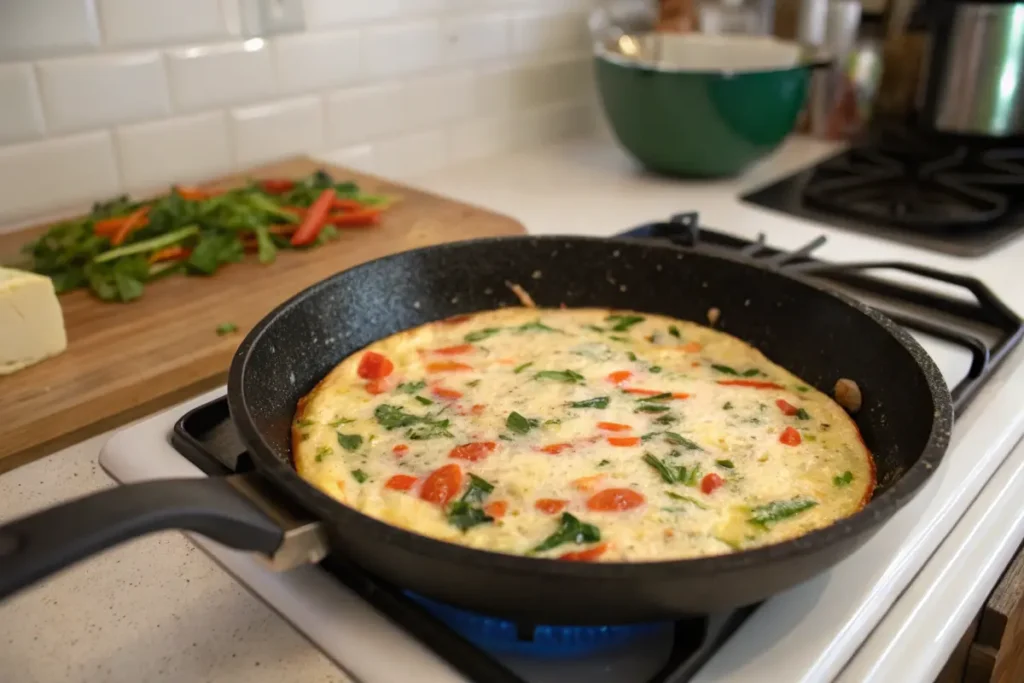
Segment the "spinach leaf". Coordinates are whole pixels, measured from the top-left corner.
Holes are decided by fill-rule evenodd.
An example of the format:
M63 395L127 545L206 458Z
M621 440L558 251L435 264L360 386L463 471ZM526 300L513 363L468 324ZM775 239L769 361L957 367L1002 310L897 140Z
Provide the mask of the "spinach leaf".
M672 484L677 483L685 479L686 473L686 468L669 466L656 457L649 453L645 453L643 457L644 462L656 470L663 480L667 483Z
M533 428L539 425L539 420L526 418L517 412L513 411L507 416L506 425L509 430L518 434L526 434Z
M644 321L646 319L642 316L630 315L610 315L604 321L614 323L610 330L614 332L621 332L628 331L631 327Z
M315 455L315 462L322 462L323 458L324 458L333 454L332 450L328 445L323 445L318 448Z
M401 383L397 386L397 390L402 393L409 394L415 394L427 387L425 380L415 382L407 383Z
M662 368L661 366L653 365L648 368L648 371L655 374L662 372Z
M681 336L679 329L675 325L671 325L667 328L670 335L680 340Z
M670 411L670 407L666 405L652 404L649 403L638 406L634 412L641 413L658 413Z
M406 431L406 437L411 440L427 440L439 437L453 437L453 435L449 430L450 422L448 419L440 420L436 420L428 418L421 418L421 424L412 427Z
M531 551L535 553L549 550L565 543L572 542L578 544L597 542L601 540L600 530L592 524L584 523L569 513L563 513L556 531L548 537Z
M528 362L518 366L513 370L514 374L519 374L534 364L533 362Z
M486 329L477 330L469 333L464 336L464 341L469 342L478 342L497 334L501 331L501 328L484 328Z
M795 414L796 419L805 420L811 419L809 413L803 408L799 408Z
M402 408L387 404L382 404L375 409L374 416L378 423L388 431L416 424L421 421L421 417L405 412Z
M853 480L853 475L851 471L847 470L842 475L838 475L833 478L833 482L834 486L839 487L844 487L849 485Z
M793 516L816 506L817 502L811 499L803 497L796 497L789 500L776 501L752 508L748 521L757 526L766 527L770 524Z
M532 331L552 332L564 334L562 331L548 326L544 324L539 320L524 324L515 329L516 331L522 333Z
M687 502L701 509L706 510L708 507L696 499L689 496L683 495L670 491L664 492L667 496L676 500Z
M606 396L602 396L580 401L572 402L569 405L574 408L588 408L605 409L609 404L610 399Z
M749 369L743 372L742 375L744 377L752 377L757 376L765 374L758 369L754 368L753 369Z
M431 405L435 402L425 397L417 395L415 398L416 401L423 405Z
M452 504L449 508L447 518L449 523L463 531L478 525L486 523L493 522L493 518L489 516L480 508L460 500Z
M649 396L645 396L637 400L637 402L642 403L671 400L673 398L673 394L669 392L665 392L663 393L657 394Z
M703 451L704 449L696 443L676 433L665 431L664 435L667 442L673 445L678 445L682 446L688 450L694 450Z
M360 484L365 482L369 477L365 472L360 469L356 469L351 471L352 477Z
M734 369L729 366L718 364L712 364L711 368L721 373L735 376L739 376L739 373Z
M584 376L572 370L553 371L549 370L539 372L534 375L534 380L546 379L568 383L582 383L584 380Z
M654 420L655 424L667 426L672 424L678 421L678 419L675 415L667 414L661 416Z
M343 434L339 432L337 436L338 443L346 450L352 452L357 450L363 444L363 437L355 434L349 435Z
M470 481L466 491L460 499L460 501L468 503L480 503L493 491L494 485L487 481L473 474L469 474Z
M721 459L715 461L717 465L723 468L728 469L734 469L734 464L731 460L725 459Z

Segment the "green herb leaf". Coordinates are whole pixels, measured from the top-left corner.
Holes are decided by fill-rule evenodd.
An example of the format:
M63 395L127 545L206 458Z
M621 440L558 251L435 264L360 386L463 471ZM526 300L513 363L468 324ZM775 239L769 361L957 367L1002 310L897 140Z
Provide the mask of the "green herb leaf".
M421 380L416 382L406 383L401 383L397 386L397 390L402 393L409 394L415 394L427 387L426 381Z
M487 328L478 330L465 334L464 341L469 342L476 342L481 341L497 334L501 331L501 328Z
M722 406L723 410L730 410L733 408L733 404L728 401Z
M405 412L402 408L387 404L382 404L375 409L374 416L378 423L388 431L416 424L422 420L421 417Z
M689 496L683 495L670 491L666 491L665 495L676 500L687 502L701 509L706 510L708 507L696 499Z
M593 325L584 325L584 328L602 334L607 331L603 328Z
M592 524L582 523L579 519L568 513L563 513L556 531L534 548L532 552L542 552L570 542L578 544L599 542L601 539L600 529Z
M520 435L528 433L531 429L539 425L539 420L526 418L517 412L513 411L508 416L506 422L506 427L511 431Z
M606 396L602 396L580 401L572 402L569 405L574 408L588 408L605 409L609 404L610 398Z
M554 425L561 424L561 419L555 418L551 419L549 419L544 421L543 425Z
M851 471L847 470L842 475L838 475L833 478L833 484L837 487L844 487L849 485L853 480L853 475Z
M816 506L817 502L811 499L802 497L796 497L789 500L776 501L752 508L748 521L757 526L765 527L777 521L791 517Z
M365 482L369 477L365 472L360 469L356 469L351 471L352 477L360 484Z
M431 405L435 402L425 397L417 395L414 399L423 405Z
M356 421L354 419L346 418L339 418L329 423L328 422L328 426L335 428L342 425L352 423Z
M337 436L338 443L346 450L351 452L356 450L363 444L363 437L355 434L349 435L343 434L339 432Z
M723 468L728 469L734 469L734 464L731 460L725 459L721 459L715 461L717 465Z
M606 322L610 322L614 323L610 330L614 332L621 332L628 331L631 327L644 321L646 319L642 316L630 315L612 315L605 318Z
M654 420L655 424L667 426L673 424L678 421L678 417L674 415L670 414L666 414L661 416Z
M513 370L514 374L519 374L528 368L535 364L531 361L518 366Z
M802 392L806 392L810 391L810 388L806 386L799 386L795 387L797 391Z
M478 525L486 523L493 522L493 518L489 516L480 508L460 500L451 504L448 511L448 519L449 523L463 531Z
M479 385L480 383L480 379L476 379L466 382L466 386L469 387L475 387Z
M217 326L216 330L217 336L224 336L232 333L237 332L238 328L236 324L228 322L230 323L223 323Z
M440 437L453 437L453 435L449 430L450 422L448 419L440 420L436 420L428 418L421 418L421 424L412 427L406 431L406 437L411 440L427 440Z
M675 325L671 325L667 328L670 335L680 340L681 336L679 329Z
M637 357L635 353L631 351L627 353L627 358L631 361L637 361Z
M670 411L670 406L659 404L643 404L638 406L634 412L641 413L658 413Z
M735 376L739 376L739 373L734 369L729 366L718 364L712 364L711 368L721 373Z
M755 369L749 369L743 372L742 375L744 377L752 377L762 375L764 375L764 373L758 369L754 368Z
M695 465L688 473L686 477L681 477L680 479L687 487L696 487L699 483L702 472L699 465Z
M460 499L462 501L468 503L480 503L493 491L494 485L487 481L473 474L469 474L469 484L466 491Z
M610 464L610 460L604 459L602 459L597 465L597 467L602 467L607 465Z
M809 413L803 408L799 408L795 414L796 419L805 420L811 419Z
M584 376L572 370L553 371L549 370L539 372L534 375L534 379L538 380L543 379L558 381L566 383L582 383L584 380Z
M544 324L539 320L524 324L515 329L520 333L534 331L551 332L565 334L562 331L548 326Z
M317 450L315 456L315 462L322 462L323 458L324 458L333 454L332 449L326 445L321 445Z
M685 478L685 468L680 467L678 468L667 465L661 460L649 453L645 453L643 457L644 462L657 471L660 476L666 483L673 484L681 481L681 478Z
M316 424L315 421L308 419L300 419L302 420L297 420L295 424L300 427L308 427Z
M672 445L678 445L682 446L688 450L694 450L703 451L704 449L691 440L684 437L677 433L671 432L664 432L665 440Z
M637 399L637 402L641 403L650 402L671 400L673 398L673 394L668 392L657 394L655 395L647 396Z
M648 371L655 374L662 372L662 367L656 365L648 367Z

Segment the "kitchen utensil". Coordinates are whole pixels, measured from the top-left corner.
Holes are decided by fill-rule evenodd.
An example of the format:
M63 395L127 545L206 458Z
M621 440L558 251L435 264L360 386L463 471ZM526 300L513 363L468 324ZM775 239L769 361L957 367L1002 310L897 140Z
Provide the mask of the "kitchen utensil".
M337 178L352 178L368 191L391 195L400 201L386 212L379 227L344 231L338 241L309 252L281 252L273 265L265 266L251 260L225 268L212 277L171 277L147 287L144 297L129 304L102 303L82 290L60 296L70 342L65 354L0 380L0 471L46 454L58 447L174 403L202 389L222 384L232 355L243 334L217 336L217 325L230 322L245 331L285 298L342 269L395 251L459 239L524 233L522 226L511 218L394 183L303 158L267 165L212 182L211 186L220 189L239 186L248 178L301 178L322 167ZM21 247L44 228L0 235L0 263L16 260Z
M232 418L247 446L254 472L243 476L140 484L106 491L0 526L0 598L107 546L167 527L194 531L236 548L270 554L280 568L319 559L326 550L396 585L450 604L531 623L577 624L624 623L713 612L761 600L825 570L858 548L881 524L911 499L941 462L952 425L952 400L936 365L901 326L864 305L772 268L772 261L760 262L633 240L572 237L512 237L427 247L374 260L316 284L275 309L247 335L232 362L227 391ZM302 480L290 465L291 428L296 404L338 362L374 340L429 321L519 302L505 283L522 282L541 305L597 306L655 312L703 322L712 306L720 310L719 327L755 345L775 361L827 392L838 378L853 378L862 390L865 405L855 416L865 442L874 454L879 484L875 498L861 511L830 526L780 544L715 557L651 563L573 563L488 552L447 543L391 526L339 503Z
M821 63L816 53L798 44L767 37L653 33L642 5L626 3L593 11L590 23L594 42L597 83L604 111L619 142L643 165L656 172L686 176L728 176L737 173L773 150L793 128L805 97L810 68Z
M927 74L918 108L919 121L923 126L945 133L1004 137L1024 134L1024 2L955 2L951 0L939 0L930 8L932 29L927 64Z

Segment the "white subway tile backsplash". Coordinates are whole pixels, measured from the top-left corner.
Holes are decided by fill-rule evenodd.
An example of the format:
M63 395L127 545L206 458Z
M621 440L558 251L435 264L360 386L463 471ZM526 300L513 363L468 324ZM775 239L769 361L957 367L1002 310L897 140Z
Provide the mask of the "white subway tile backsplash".
M454 125L450 130L450 151L453 162L465 162L498 155L512 149L514 145L515 123L512 115L470 120Z
M74 51L88 51L96 47L100 41L98 24L93 0L1 0L0 5L0 59L13 59L64 54Z
M398 19L402 18L402 11L401 0L305 0L304 9L307 27L311 29L329 28L348 24L375 20Z
M404 111L411 112L418 127L430 128L441 124L466 118L475 112L476 105L475 80L471 72L465 71L438 76L419 77L405 85Z
M104 43L119 46L155 45L176 42L193 42L227 37L228 32L225 17L220 4L215 0L97 0Z
M255 38L249 40L225 44L174 49L167 54L167 63L170 81L172 100L176 109L180 111L195 111L244 103L271 97L276 91L273 64L269 47L263 39Z
M512 39L514 51L518 54L528 56L537 56L565 52L583 52L589 48L589 37L585 14L581 12L522 11L515 14L512 20Z
M310 96L232 110L230 114L235 160L240 166L245 166L315 151L325 146L323 105L319 97Z
M541 107L516 114L513 139L516 147L544 144L558 139L591 133L595 125L592 108L586 103L559 103Z
M404 88L397 81L337 91L327 97L327 124L329 145L333 147L353 144L406 130L412 123L417 113L406 110Z
M335 150L326 154L316 156L324 159L330 163L346 167L366 173L376 173L374 150L371 144L361 144Z
M366 27L363 36L363 67L370 76L397 76L423 72L435 68L440 63L442 38L439 21L434 20Z
M232 168L226 114L220 110L206 113L119 127L115 133L115 137L123 184L126 190L133 192L161 189L172 183L191 183L215 176Z
M447 132L443 129L434 129L390 138L374 144L374 165L377 173L401 179L439 169L450 162L449 142Z
M446 21L443 28L444 61L449 64L476 64L480 62L498 59L508 54L510 48L511 32L511 22L508 14L494 13L456 17Z
M46 211L74 206L112 197L120 191L120 187L110 132L96 131L79 135L4 147L0 148L0 222L21 218Z
M0 64L0 121L0 145L23 141L42 136L44 128L43 118L37 89L31 64L25 63Z
M355 83L359 80L362 72L360 60L360 33L355 30L316 33L302 33L279 37L272 40L278 84L283 92L308 92Z
M45 117L50 128L60 133L168 115L170 108L166 75L160 53L152 51L137 53L119 53L41 61L37 64L37 70Z

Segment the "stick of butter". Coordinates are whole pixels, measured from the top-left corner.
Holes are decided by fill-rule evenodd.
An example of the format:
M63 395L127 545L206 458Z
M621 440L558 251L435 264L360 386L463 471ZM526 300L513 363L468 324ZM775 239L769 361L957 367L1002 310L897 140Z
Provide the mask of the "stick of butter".
M60 353L66 349L67 340L61 308L51 280L47 277L33 273L0 267L0 375L10 374L42 360Z

